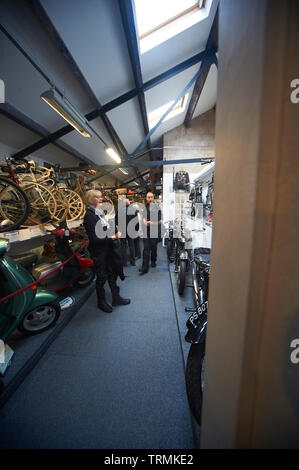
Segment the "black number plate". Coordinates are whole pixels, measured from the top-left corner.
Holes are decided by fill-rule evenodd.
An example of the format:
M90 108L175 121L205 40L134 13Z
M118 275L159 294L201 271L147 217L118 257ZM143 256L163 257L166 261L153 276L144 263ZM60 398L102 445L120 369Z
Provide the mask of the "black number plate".
M206 301L199 306L197 307L196 312L193 313L189 318L187 322L187 327L189 328L193 327L197 327L204 315L207 315L208 307L208 301Z

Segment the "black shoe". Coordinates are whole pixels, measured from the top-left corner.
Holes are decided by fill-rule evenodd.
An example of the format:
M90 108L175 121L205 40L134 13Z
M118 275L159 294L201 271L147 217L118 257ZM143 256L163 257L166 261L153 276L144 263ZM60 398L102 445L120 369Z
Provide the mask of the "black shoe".
M126 305L130 304L130 299L126 299L121 297L122 296L117 295L117 296L113 298L112 304L113 306L122 305Z
M156 266L156 262L152 262L151 265L151 267L155 268Z
M139 275L143 275L147 273L149 271L147 270L139 269Z
M101 301L100 303L99 301L97 307L106 313L111 313L113 310L111 306L105 301Z
M130 263L132 266L136 266L136 265L135 261L131 261Z

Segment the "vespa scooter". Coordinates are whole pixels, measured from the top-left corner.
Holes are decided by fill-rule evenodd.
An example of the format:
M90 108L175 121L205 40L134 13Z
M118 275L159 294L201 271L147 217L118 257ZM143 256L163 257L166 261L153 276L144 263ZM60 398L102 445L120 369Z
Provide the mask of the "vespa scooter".
M0 303L0 339L5 341L10 334L17 328L23 333L27 335L34 335L42 332L53 326L59 317L60 313L60 305L57 300L58 296L55 292L33 285L33 286L14 296L7 300ZM0 299L5 297L30 284L34 281L29 272L20 266L9 257L6 253L9 248L9 240L2 238L0 240Z

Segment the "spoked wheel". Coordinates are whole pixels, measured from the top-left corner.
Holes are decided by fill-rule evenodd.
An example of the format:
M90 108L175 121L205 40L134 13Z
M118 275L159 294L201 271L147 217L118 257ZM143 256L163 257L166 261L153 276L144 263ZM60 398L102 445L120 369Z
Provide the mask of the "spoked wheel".
M83 217L85 212L85 206L83 200L80 195L76 192L70 189L66 188L60 190L62 191L62 192L67 201L68 207L67 217L67 221L73 221L75 220Z
M60 315L61 310L59 302L56 301L37 307L33 310L27 313L23 318L18 328L20 331L26 335L34 335L45 331L53 326L56 322Z
M0 177L0 215L3 220L0 224L0 232L17 229L21 225L22 225L27 218L29 213L30 208L30 204L28 199L24 191L16 184L4 178Z
M52 193L55 198L56 202L56 210L54 216L53 214L53 218L56 222L60 222L66 218L68 211L68 202L63 191L61 191L61 189L55 187L52 189Z
M30 202L30 206L31 210L29 215L26 221L26 225L29 226L44 225L48 223L53 220L55 214L57 209L57 203L52 191L47 187L39 183L32 181L25 181L20 185L25 192Z
M204 378L205 356L205 341L204 343L192 344L190 348L187 360L186 375L186 382L187 394L190 408L199 425L201 423L202 401L204 386Z
M179 261L178 278L178 289L179 295L183 295L184 293L185 287L185 283L187 268L187 260L181 260Z
M93 280L95 276L95 273L93 269L91 268L86 268L82 273L80 277L77 281L74 282L75 287L84 287L90 285Z

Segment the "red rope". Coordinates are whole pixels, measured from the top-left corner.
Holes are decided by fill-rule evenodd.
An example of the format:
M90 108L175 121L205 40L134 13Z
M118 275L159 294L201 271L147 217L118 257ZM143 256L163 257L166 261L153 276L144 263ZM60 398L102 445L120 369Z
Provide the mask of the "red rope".
M39 279L22 288L0 299L0 304L3 302L8 300L18 294L34 286L35 286L50 275L57 271L59 269L64 265L68 263L71 259L85 247L89 242L88 241L81 245L77 251L72 254L67 260L63 262L58 266L43 276Z

